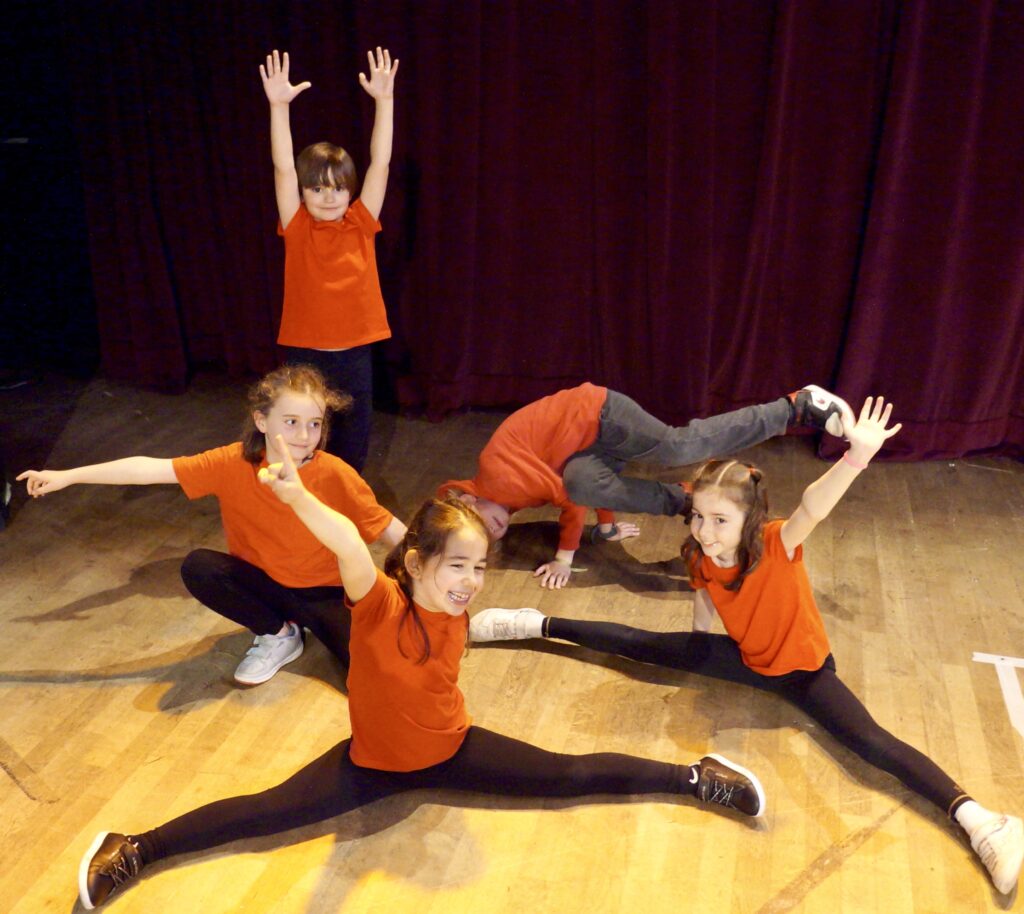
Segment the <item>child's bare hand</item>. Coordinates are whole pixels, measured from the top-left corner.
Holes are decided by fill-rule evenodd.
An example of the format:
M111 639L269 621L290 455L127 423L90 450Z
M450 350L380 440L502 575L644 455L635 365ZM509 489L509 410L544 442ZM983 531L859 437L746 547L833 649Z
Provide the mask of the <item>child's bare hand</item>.
M886 404L883 397L867 397L855 424L850 429L844 421L844 430L850 443L851 458L866 463L876 454L886 440L898 433L903 426L899 423L891 427L887 427L891 416L892 402Z
M534 572L534 577L540 577L540 586L549 589L561 589L568 581L571 574L571 565L558 561L551 561L540 566Z
M276 435L277 450L283 455L283 462L271 464L259 470L258 478L261 483L270 487L274 494L285 504L291 504L297 501L306 491L295 464L281 435Z
M369 78L363 73L359 72L359 82L366 92L375 99L382 99L393 98L394 90L394 80L400 63L397 58L392 62L388 49L381 49L378 45L375 56L373 51L367 51L369 66Z
M68 471L58 471L46 470L40 471L27 470L15 477L19 481L25 480L28 494L33 497L39 497L62 489L71 484Z
M603 538L605 542L616 542L635 537L640 536L640 529L637 524L629 522L619 522L615 525L618 529L609 536Z
M289 83L289 54L285 52L282 59L278 51L274 50L272 54L268 54L265 65L261 64L259 68L265 93L270 104L288 104L300 93L311 87L311 83L307 81L294 86Z

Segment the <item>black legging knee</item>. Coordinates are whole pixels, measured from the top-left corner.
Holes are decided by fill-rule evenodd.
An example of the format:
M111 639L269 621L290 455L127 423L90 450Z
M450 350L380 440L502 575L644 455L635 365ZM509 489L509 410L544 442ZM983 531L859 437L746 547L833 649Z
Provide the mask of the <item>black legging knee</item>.
M896 777L909 788L947 813L955 800L964 795L963 789L925 755L897 738L876 723L862 703L837 676L831 654L817 671L797 671L777 678L758 674L745 665L736 643L729 636L696 632L651 632L614 623L580 621L550 617L547 621L547 636L570 641L589 648L619 655L637 661L705 675L779 694L809 715L843 745L874 766Z
M287 587L274 580L262 569L236 556L207 549L197 549L186 555L181 568L182 578L190 593L205 606L247 628L257 635L275 634L285 622L292 621L308 629L345 665L350 664L348 647L351 614L344 604L344 589L340 586L325 586L302 588Z
M172 855L201 850L239 839L264 836L320 821L366 805L384 797L415 789L451 789L507 796L548 797L576 797L600 794L694 793L689 781L690 767L614 753L571 755L556 753L474 726L453 758L417 772L390 772L356 766L349 755L351 740L344 740L278 786L256 794L234 797L203 806L137 837L147 863Z

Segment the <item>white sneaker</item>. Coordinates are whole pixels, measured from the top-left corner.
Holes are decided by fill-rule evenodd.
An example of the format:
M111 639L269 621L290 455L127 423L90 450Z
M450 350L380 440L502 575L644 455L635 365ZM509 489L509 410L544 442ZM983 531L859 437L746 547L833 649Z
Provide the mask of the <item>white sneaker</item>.
M284 635L258 635L235 672L234 679L241 684L250 685L260 684L272 678L281 667L298 658L303 653L303 638L302 629L293 622L289 622L290 632Z
M993 883L999 892L1009 895L1017 882L1024 858L1024 824L1020 818L1004 815L998 815L977 828L971 836L971 845L987 868Z
M520 640L542 636L542 627L546 616L539 611L531 608L511 609L492 608L481 611L472 618L470 624L470 639L475 642L484 642L506 640Z

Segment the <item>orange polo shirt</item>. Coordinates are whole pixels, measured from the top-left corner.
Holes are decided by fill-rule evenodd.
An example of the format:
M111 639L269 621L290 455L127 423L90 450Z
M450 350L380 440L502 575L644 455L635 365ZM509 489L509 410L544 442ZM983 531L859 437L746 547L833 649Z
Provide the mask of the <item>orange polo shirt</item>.
M827 634L814 598L804 563L802 545L796 548L792 562L787 556L781 538L782 520L772 520L764 525L764 552L759 565L746 578L738 591L732 592L724 588L738 576L738 568L720 568L707 557L701 557L696 574L690 574L694 589L706 587L729 635L737 644L746 665L756 672L771 676L781 675L797 670L818 670L830 652Z
M587 509L570 501L562 479L562 472L569 457L593 444L597 440L601 412L607 397L607 389L587 382L577 387L561 391L527 405L513 413L498 427L479 456L477 474L472 480L450 480L438 489L440 495L453 488L494 501L513 511L552 503L561 509L559 549L572 550L578 549ZM612 512L598 510L598 521L604 523L615 522Z
M228 552L260 568L278 583L288 587L336 586L342 584L336 555L319 541L298 518L291 507L281 502L257 477L259 468L267 465L265 459L257 467L244 459L240 442L191 456L175 458L172 463L177 480L190 500L212 494L218 497ZM324 451L316 451L311 459L299 467L299 475L307 489L325 504L352 520L366 543L375 541L391 522L392 514L378 504L371 489L355 471L342 460Z
M342 219L337 221L316 221L302 204L285 230L278 222L278 232L285 240L284 304L278 343L287 346L320 349L344 349L371 343L391 336L379 282L375 252L375 235L382 227L357 198L350 205Z
M425 663L418 663L423 648L418 629L411 617L402 620L409 601L397 583L378 569L376 581L368 594L356 603L345 600L352 612L350 644L351 661L347 683L352 735L351 760L360 766L389 771L412 771L430 767L451 758L461 746L471 723L457 682L461 658L465 649L469 620L465 613L455 616L414 607L430 639L430 656Z

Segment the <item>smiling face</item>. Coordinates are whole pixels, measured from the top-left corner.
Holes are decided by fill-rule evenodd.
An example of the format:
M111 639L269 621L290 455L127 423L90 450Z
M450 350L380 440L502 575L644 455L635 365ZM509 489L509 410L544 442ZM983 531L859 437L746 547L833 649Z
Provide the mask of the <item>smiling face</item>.
M696 491L693 496L693 508L690 526L691 533L698 542L704 554L720 567L729 567L736 564L738 548L741 542L745 517L743 509L727 496L725 490L717 487L707 487Z
M410 550L405 557L406 568L412 580L412 593L414 601L428 611L445 613L454 616L462 615L483 586L488 544L478 528L464 525L447 536L443 553L421 560L416 550Z
M351 201L350 191L346 188L323 185L325 186L302 187L302 198L308 212L315 221L337 221L343 218Z
M282 435L293 461L299 466L312 456L320 440L324 420L325 402L319 398L309 394L286 390L278 396L270 410L265 414L259 411L253 412L253 419L257 428L264 434L266 441L266 459L268 464L281 462L283 458L277 448L276 435Z

